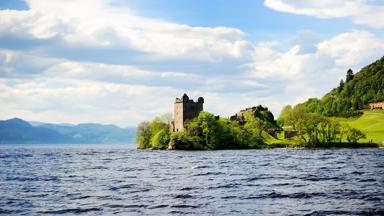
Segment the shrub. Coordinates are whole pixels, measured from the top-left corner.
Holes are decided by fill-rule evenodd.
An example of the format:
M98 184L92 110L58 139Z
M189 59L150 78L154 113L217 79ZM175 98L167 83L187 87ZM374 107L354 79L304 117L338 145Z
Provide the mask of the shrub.
M170 137L169 130L165 129L162 129L159 131L153 136L151 141L152 149L166 149L170 140Z
M138 146L139 149L146 149L151 147L151 135L150 122L145 121L140 123L137 129L136 138L136 142Z

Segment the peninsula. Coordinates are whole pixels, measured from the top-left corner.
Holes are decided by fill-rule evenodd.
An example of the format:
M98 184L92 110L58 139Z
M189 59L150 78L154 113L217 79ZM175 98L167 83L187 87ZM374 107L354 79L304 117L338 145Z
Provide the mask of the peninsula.
M203 110L204 98L200 97L195 101L189 98L187 94L175 99L173 119L168 115L155 118L152 122L147 121L140 123L137 130L136 141L139 149L199 150L268 148L277 147L305 147L318 148L341 147L378 147L383 145L384 119L384 82L384 57L366 67L355 75L351 69L347 71L346 81L342 80L339 86L320 99L313 98L303 103L293 107L289 105L283 108L277 121L268 108L261 105L244 109L228 118L217 116ZM370 119L371 124L377 123L376 128L366 128L366 119Z

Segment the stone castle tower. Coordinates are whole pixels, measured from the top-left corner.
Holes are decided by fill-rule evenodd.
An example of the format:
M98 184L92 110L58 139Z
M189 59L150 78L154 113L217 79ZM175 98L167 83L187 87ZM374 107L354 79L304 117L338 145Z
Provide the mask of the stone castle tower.
M186 120L190 120L197 117L202 110L203 112L203 107L204 99L203 97L199 97L196 103L192 99L191 101L187 95L185 93L181 99L177 98L176 99L174 105L174 120L172 123L171 127L171 131L176 132L185 130L184 129L184 124Z

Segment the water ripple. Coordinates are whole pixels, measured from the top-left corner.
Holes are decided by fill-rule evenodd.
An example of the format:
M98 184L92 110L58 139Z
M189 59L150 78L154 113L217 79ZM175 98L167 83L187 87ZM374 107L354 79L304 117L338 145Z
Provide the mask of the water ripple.
M0 145L0 215L164 215L342 215L384 215L384 149L342 149L334 150L276 149L260 150L191 152L185 151L139 151L127 145L80 145L14 146Z

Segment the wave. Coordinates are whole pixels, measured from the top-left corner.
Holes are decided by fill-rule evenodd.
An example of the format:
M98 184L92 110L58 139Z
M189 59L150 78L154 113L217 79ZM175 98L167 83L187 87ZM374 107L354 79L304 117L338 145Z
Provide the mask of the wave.
M92 212L102 211L103 210L102 208L98 208L94 207L95 208L73 208L65 209L55 210L39 211L36 213L43 214L78 214Z

